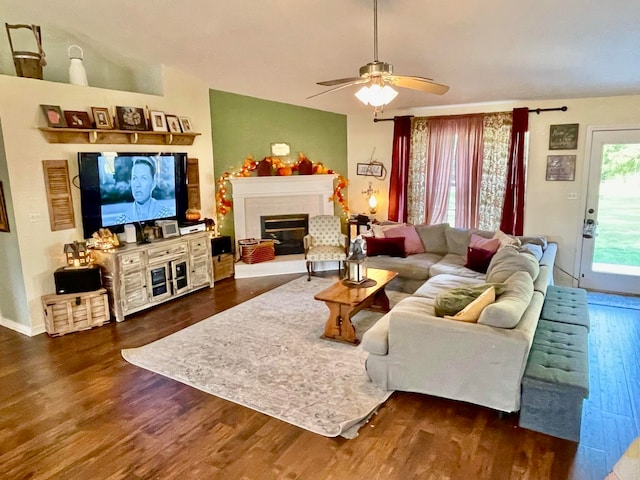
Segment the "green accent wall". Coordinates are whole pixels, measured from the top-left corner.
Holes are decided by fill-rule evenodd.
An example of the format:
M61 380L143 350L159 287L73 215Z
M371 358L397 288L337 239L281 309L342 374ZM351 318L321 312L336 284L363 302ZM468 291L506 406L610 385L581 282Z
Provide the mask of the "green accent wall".
M214 172L217 179L226 172L238 171L249 154L259 161L270 154L271 143L281 142L288 143L291 149L291 161L296 162L299 152L303 152L312 162L321 162L326 166L346 177L348 173L347 142L347 115L338 114L215 90L210 90L210 101L214 166ZM233 228L233 215L228 213L219 229L222 235L231 235Z

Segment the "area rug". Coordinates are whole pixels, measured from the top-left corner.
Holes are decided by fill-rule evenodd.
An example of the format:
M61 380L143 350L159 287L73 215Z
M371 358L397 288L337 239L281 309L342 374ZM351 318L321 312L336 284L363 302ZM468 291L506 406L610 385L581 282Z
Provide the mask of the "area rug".
M636 310L640 310L640 297L636 296L619 295L596 292L587 292L587 298L589 304L606 306Z
M353 438L360 426L393 394L371 383L367 376L364 363L368 354L359 346L320 339L328 313L327 305L313 299L314 295L335 281L317 276L310 281L301 277L162 339L141 347L122 350L123 357L130 363L181 382L216 396L250 408L323 436ZM353 319L359 336L381 317L380 313L362 311ZM392 303L403 295L390 292Z

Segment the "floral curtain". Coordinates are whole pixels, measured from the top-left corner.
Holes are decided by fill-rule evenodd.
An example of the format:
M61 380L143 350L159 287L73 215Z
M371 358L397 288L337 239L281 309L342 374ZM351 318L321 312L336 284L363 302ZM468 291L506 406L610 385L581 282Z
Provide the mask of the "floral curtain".
M427 148L429 136L428 123L428 118L424 117L415 117L412 119L411 132L411 154L409 164L407 194L408 223L416 225L426 222L426 211L425 207L426 191L425 175L426 169Z
M507 166L512 125L512 112L485 113L483 122L484 138L484 149L480 195L479 216L479 228L486 230L497 230L500 226L506 186Z

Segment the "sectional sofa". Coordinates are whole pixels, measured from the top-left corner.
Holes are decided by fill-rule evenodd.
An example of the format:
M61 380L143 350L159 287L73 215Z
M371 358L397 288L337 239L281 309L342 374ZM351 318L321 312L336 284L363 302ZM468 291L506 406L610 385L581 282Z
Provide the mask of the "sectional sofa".
M454 228L442 225L391 226L374 230L375 237L367 242L368 256L366 262L368 267L392 270L400 273L391 287L412 294L399 302L363 336L362 346L369 353L366 363L367 373L373 382L387 389L417 392L473 403L504 412L519 411L521 381L548 285L553 284L553 267L558 246L542 236L511 237L498 232ZM436 307L454 288L489 284L500 287L496 300L484 308L474 323L436 316ZM496 249L483 265L478 266L473 250L488 251ZM379 240L382 238L402 238L405 256L396 251L385 251L392 242L398 247L400 240Z

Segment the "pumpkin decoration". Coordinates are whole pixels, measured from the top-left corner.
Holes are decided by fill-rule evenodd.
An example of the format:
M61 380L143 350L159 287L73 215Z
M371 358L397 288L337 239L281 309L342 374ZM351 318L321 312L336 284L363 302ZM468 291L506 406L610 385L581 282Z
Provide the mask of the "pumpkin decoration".
M200 213L197 209L193 208L190 208L186 210L186 220L191 221L196 221L200 219L201 218L201 214Z

